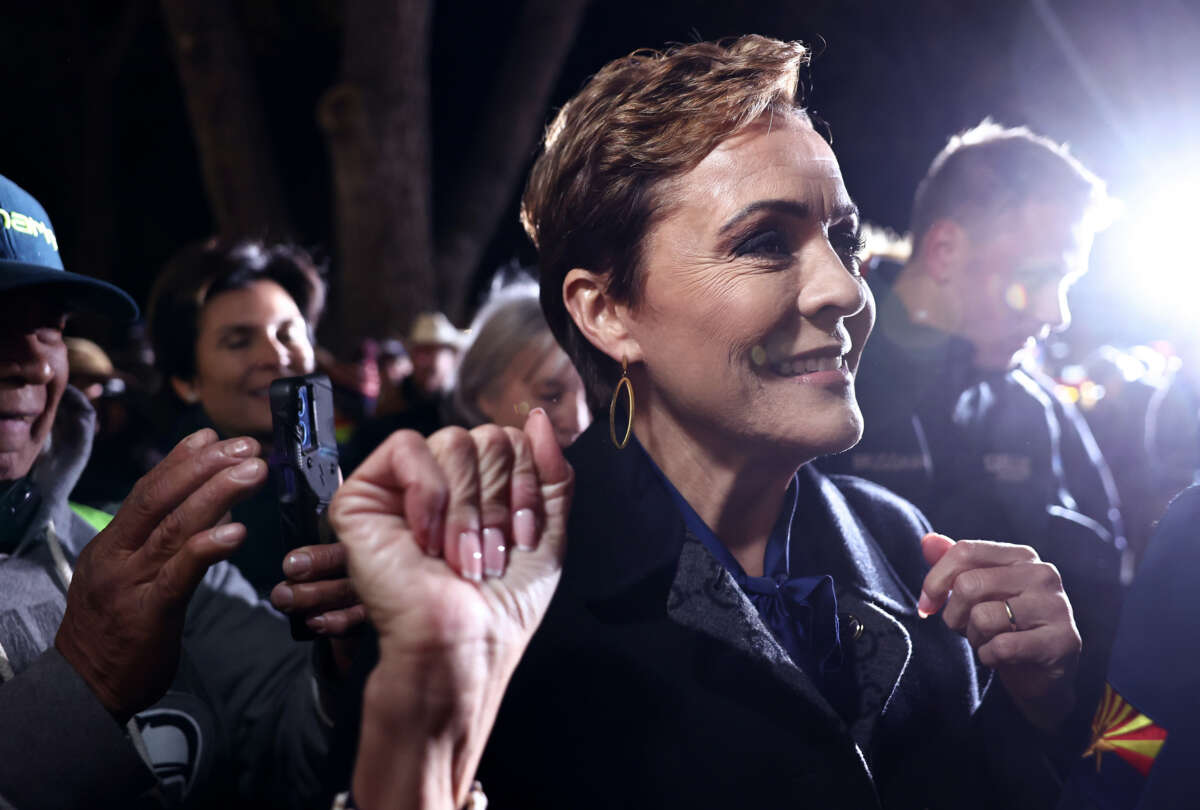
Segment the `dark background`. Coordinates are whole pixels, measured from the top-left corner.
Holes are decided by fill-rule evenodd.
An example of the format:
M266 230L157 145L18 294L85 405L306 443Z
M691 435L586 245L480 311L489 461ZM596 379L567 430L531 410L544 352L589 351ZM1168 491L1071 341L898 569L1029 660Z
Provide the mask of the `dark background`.
M703 0L593 0L564 67L551 106L562 104L602 63L637 48L751 32L804 41L814 46L809 105L828 123L848 186L868 220L903 230L915 184L948 135L988 116L1063 140L1125 201L1126 216L1097 242L1092 271L1072 294L1078 321L1070 336L1082 347L1103 339L1129 342L1167 337L1191 326L1195 311L1189 284L1196 271L1189 227L1197 188L1183 184L1183 206L1172 214L1153 210L1147 198L1197 171L1200 85L1200 4L1181 0L1016 2L969 0L762 2L738 3ZM176 248L213 230L184 104L160 9L154 2L134 3L132 26L122 3L6 2L0 20L0 62L5 80L0 171L35 194L51 214L69 269L112 279L143 301L156 270ZM315 118L316 101L337 75L340 46L339 2L249 0L239 5L289 205L303 242L326 253L331 237L330 160ZM436 4L432 57L435 177L454 172L482 101L478 89L500 57L518 7L516 0L442 0ZM516 257L529 263L534 255L516 221L517 189L480 269L480 284L495 266ZM1133 241L1134 224L1148 216L1149 235Z

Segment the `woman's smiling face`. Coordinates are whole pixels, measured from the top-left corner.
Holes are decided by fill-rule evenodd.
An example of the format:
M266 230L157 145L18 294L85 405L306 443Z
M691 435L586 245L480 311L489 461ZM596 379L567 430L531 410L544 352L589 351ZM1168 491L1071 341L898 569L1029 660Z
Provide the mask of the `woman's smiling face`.
M308 336L308 327L294 300L279 284L262 279L242 288L219 293L206 303L199 319L196 347L196 375L192 381L177 381L176 385L189 388L218 429L225 435L246 434L269 439L272 429L269 393L270 381L280 377L310 373L314 366L314 350Z
M861 437L862 418L854 396L854 375L874 317L873 302L856 263L858 218L832 151L800 115L774 113L722 143L695 168L660 188L663 212L644 238L641 288L636 306L624 310L624 320L640 356L639 373L649 384L648 411L637 424L652 432L663 417L717 453L783 453L798 462L849 448Z

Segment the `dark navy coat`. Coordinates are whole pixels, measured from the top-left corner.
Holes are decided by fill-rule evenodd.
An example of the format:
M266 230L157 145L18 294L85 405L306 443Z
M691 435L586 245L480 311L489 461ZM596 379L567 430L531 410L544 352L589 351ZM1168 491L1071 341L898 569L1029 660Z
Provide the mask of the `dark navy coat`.
M1062 406L1036 377L1023 369L987 372L973 366L973 348L964 340L911 321L902 303L891 292L889 266L871 277L878 305L878 322L865 351L856 379L856 394L866 423L862 441L846 452L817 462L826 473L853 473L879 483L914 503L930 520L936 530L957 539L987 539L1030 545L1060 570L1084 643L1078 686L1081 712L1099 700L1122 595L1120 578L1124 545L1111 477L1085 425ZM1085 711L1074 719L1075 738L1062 740L1066 748L1083 743L1089 716Z
M1196 767L1200 759L1200 660L1195 642L1200 622L1200 593L1194 581L1200 566L1200 487L1192 486L1174 500L1151 540L1126 600L1113 650L1109 676L1110 690L1095 716L1091 745L1073 774L1063 799L1062 810L1143 810L1198 807Z
M828 478L809 466L801 471L793 540L818 546L823 569L835 578L845 657L844 677L852 679L859 699L851 717L840 716L769 632L731 576L685 528L684 521L649 462L640 452L615 450L602 419L583 434L567 455L578 475L563 580L507 694L479 774L494 808L598 810L602 808L935 808L1045 806L1055 798L1036 733L1021 721L1000 686L990 689L967 644L936 618L921 620L914 607L926 570L918 542L928 526L918 510L875 485L849 477Z

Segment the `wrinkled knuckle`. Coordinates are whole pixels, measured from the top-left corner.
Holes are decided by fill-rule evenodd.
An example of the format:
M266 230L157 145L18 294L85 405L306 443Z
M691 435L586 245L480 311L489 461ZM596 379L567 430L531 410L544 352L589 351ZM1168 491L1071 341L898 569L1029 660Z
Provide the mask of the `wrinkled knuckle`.
M1032 562L1037 562L1041 560L1036 550L1032 546L1021 544L1015 544L1014 548L1025 561Z
M493 424L487 424L474 428L470 433L478 448L481 457L510 458L513 454L512 444L503 428Z
M519 458L531 457L532 454L527 435L520 429L510 426L505 426L503 430L513 450L514 455Z
M975 604L970 611L970 624L975 627L982 628L990 627L996 625L996 612L994 609L994 603L986 602Z
M956 579L953 586L953 590L969 600L975 600L984 592L985 584L981 573L975 570L972 570L961 573Z
M410 429L404 429L393 432L386 440L402 449L412 449L426 442L426 439L419 433Z
M966 564L972 557L976 549L977 541L965 540L960 540L952 547L947 551L943 559L947 559L952 564L956 566Z
M161 519L156 530L164 537L169 538L178 538L184 533L184 522L178 510L173 510Z
M157 476L149 475L139 480L123 508L130 508L137 517L148 518L155 514L157 505L163 498L163 485Z
M1052 563L1044 562L1035 563L1035 576L1038 584L1050 590L1059 590L1062 586L1062 579L1059 570Z
M468 451L474 452L474 443L468 431L460 426L451 426L442 429L431 435L427 442L430 448L436 454L441 453L460 454Z

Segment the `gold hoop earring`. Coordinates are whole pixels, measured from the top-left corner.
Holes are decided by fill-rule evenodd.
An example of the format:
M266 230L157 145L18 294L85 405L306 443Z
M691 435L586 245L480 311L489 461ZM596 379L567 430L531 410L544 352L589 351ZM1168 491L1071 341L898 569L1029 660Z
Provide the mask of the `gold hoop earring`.
M635 410L635 402L633 386L627 372L627 360L623 358L622 363L622 375L615 388L610 404L609 421L611 441L618 450L625 449L631 437ZM623 387L627 390L628 398L628 419L623 438L619 442L617 436L615 418L618 400Z

